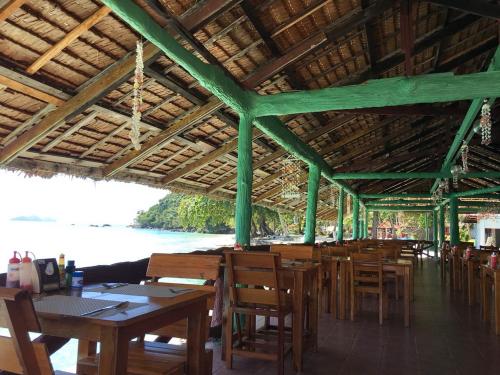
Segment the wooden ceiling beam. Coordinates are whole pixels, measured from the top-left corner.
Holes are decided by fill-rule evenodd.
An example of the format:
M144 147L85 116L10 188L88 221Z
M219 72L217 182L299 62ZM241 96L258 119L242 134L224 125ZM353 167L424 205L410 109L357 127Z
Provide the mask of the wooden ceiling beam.
M492 19L496 20L500 19L500 6L496 4L483 0L426 0L433 4L450 8Z
M127 167L135 163L148 157L161 148L175 136L179 134L194 124L200 121L222 107L223 103L219 99L214 99L187 116L185 116L173 123L164 130L144 143L140 150L133 150L124 157L109 165L104 170L104 174L106 177L110 177Z
M360 12L354 12L338 20L331 26L322 31L316 33L297 44L283 55L260 67L252 73L242 82L245 87L250 88L257 86L293 64L306 55L312 53L316 50L322 47L328 42L347 34L361 25L377 17L392 6L392 1L382 0L378 0L376 4Z
M215 19L228 10L240 3L243 0L204 0L206 1L199 2L194 6L180 18L181 23L189 30L193 31L201 28L211 21Z
M18 9L25 3L28 1L26 0L12 0L7 2L7 3L0 7L0 22L4 21L8 18Z
M75 28L69 32L58 42L48 50L27 68L26 71L30 74L34 74L53 58L59 54L64 49L83 34L105 17L111 12L111 9L105 6L103 6L94 13Z
M111 86L118 82L122 81L127 75L135 69L135 55L129 54L117 62L106 69L107 73L103 75L97 80L46 116L43 120L19 137L0 151L0 164L6 164L22 152L30 148L49 133L58 127L65 120L89 106L92 102ZM144 59L147 60L158 54L158 49L152 44L148 44L144 49Z
M401 49L403 50L405 57L405 72L407 76L413 75L413 62L414 36L414 26L413 22L412 5L412 0L400 0L400 17Z
M6 69L2 69L0 72L0 84L4 85L9 88L21 94L22 95L26 95L41 101L47 103L51 104L55 106L59 106L63 105L66 101L55 96L37 89L33 87L27 85L18 80L8 77L7 75L12 76Z

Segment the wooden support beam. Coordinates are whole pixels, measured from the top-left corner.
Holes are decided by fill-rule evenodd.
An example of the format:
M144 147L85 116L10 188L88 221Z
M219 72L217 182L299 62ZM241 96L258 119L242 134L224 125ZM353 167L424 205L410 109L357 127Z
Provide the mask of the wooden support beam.
M400 8L401 12L400 17L401 45L401 49L403 50L405 57L405 72L407 76L413 75L413 63L414 37L412 7L412 0L400 0Z
M451 172L356 172L352 173L334 173L332 179L347 180L353 179L357 180L362 179L373 180L396 179L423 179L446 178L452 178ZM500 178L500 171L483 171L477 172L469 172L461 175L461 178L479 178L483 177L496 178Z
M0 71L0 84L4 85L9 88L23 95L26 95L41 101L51 104L55 106L60 106L65 103L65 101L57 97L22 83L18 80L13 79L8 77L6 70Z
M416 105L395 106L391 106L371 108L360 108L334 111L341 113L366 114L398 116L411 116L415 115L424 116L442 116L463 117L467 109L459 105L452 105L443 107L441 106L436 106L425 104L414 104Z
M42 148L42 152L47 152L72 134L93 121L97 117L98 113L97 111L93 111L68 129L50 142Z
M392 6L393 1L379 0L372 6L360 12L354 12L338 20L331 26L325 30L314 34L291 48L287 53L279 57L260 67L252 73L243 81L243 85L248 88L256 87L262 83L296 62L306 55L309 54L322 47L330 40L335 40L347 34L361 25L377 17Z
M496 20L500 19L500 5L492 3L485 0L426 0L434 4L478 15L484 17L490 18Z
M96 24L111 12L110 8L103 6L79 25L68 33L58 42L48 50L27 68L26 71L30 74L34 74L40 69L49 61L60 53L65 48Z
M126 57L109 67L106 74L70 99L54 111L49 114L35 126L23 134L18 138L0 151L0 164L4 164L9 162L22 152L28 149L56 128L66 119L82 108L87 108L89 103L99 96L112 85L120 81L135 69L135 55L127 55ZM158 49L152 44L148 44L144 49L144 59L147 60L158 53Z
M49 113L56 108L53 104L49 104L43 108L36 113L22 124L15 129L6 136L1 142L2 146L5 146L15 139L18 135L27 130L33 126Z
M500 96L500 73L495 71L463 75L456 75L444 73L423 75L411 77L400 77L372 80L360 85L337 87L308 91L283 93L265 96L259 96L254 99L253 113L258 116L283 115L355 108L382 107L389 105L405 105L410 104L443 102Z
M12 1L8 1L5 5L0 8L0 22L4 21L8 18L19 8L25 3L28 1L26 0L10 0Z
M111 164L105 168L104 173L105 177L110 177L128 166L133 164L150 156L159 149L163 147L164 144L180 133L199 121L208 116L223 106L223 104L219 99L214 99L192 113L183 117L169 126L164 130L143 144L140 150L133 150L124 157Z
M216 18L223 13L241 2L243 0L207 0L200 2L180 18L181 23L189 30L196 30L202 27L212 20Z

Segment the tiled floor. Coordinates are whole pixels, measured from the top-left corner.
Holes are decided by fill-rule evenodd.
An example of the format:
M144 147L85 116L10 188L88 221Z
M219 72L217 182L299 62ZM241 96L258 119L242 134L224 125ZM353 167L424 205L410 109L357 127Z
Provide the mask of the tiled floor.
M479 307L469 308L461 294L450 298L448 285L442 285L439 276L439 267L435 261L429 260L415 272L415 300L411 328L407 329L403 328L402 302L392 302L389 318L383 326L379 326L375 307L359 316L356 322L335 320L326 314L322 315L320 322L319 349L317 353L308 352L305 356L303 374L472 374L476 375L491 374L500 374L500 337L495 335L488 324L483 324L480 319ZM276 374L276 367L273 363L234 357L234 370L226 370L224 362L220 362L220 348L215 346L214 359L214 375ZM286 373L293 374L290 355L286 359Z

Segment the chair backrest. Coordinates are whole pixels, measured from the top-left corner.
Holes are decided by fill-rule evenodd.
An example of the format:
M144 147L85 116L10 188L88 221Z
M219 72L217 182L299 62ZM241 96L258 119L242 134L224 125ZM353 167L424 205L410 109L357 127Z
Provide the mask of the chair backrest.
M237 306L254 305L265 306L278 309L281 305L281 288L278 276L278 271L281 261L281 257L279 253L271 253L240 251L225 251L230 300L231 306Z
M155 253L151 255L146 274L146 276L151 277L155 281L163 277L194 279L215 280L219 275L219 271L222 257L217 255L202 255L180 254L169 254Z
M349 255L349 251L347 247L339 246L328 246L323 249L323 253L324 255L335 256L347 256Z
M0 370L18 374L41 375L45 375L54 374L50 361L48 352L44 344L31 342L28 332L40 332L40 326L34 310L33 304L30 296L27 292L20 289L0 287L0 327L9 329L10 337L0 336Z
M382 285L382 254L378 252L365 253L351 253L351 270L352 284L357 282L364 285L368 284L372 285L376 284L380 286Z
M313 245L299 244L279 244L275 245L271 245L270 249L271 253L279 253L282 259L293 260L311 260L315 259L315 254Z

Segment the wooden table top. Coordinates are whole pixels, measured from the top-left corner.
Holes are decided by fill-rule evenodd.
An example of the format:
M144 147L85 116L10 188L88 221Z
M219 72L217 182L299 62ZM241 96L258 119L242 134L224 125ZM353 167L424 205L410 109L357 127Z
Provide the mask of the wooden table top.
M74 320L76 325L80 322L90 323L101 326L126 326L142 320L152 318L158 315L187 306L200 300L205 300L215 293L207 291L195 290L173 297L152 297L121 294L80 291L73 289L68 290L62 290L34 297L34 302L45 296L54 295L63 295L74 296L93 299L106 300L119 302L126 301L140 305L136 307L113 310L92 316L66 316L56 313L36 312L39 318L52 320L69 319Z

